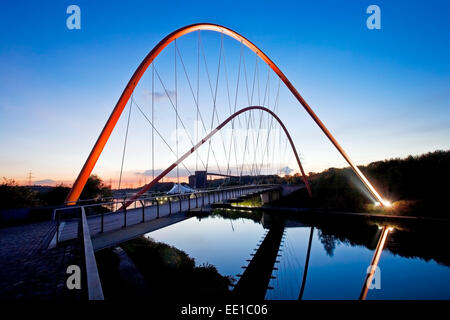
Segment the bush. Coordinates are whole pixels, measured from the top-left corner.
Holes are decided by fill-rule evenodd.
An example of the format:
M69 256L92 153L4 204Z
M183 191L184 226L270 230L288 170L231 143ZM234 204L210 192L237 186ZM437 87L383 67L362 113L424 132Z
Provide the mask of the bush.
M0 203L1 209L8 209L19 208L32 207L38 204L39 200L37 196L37 192L35 192L29 187L24 186L20 186L13 180L3 178L3 181L0 185Z

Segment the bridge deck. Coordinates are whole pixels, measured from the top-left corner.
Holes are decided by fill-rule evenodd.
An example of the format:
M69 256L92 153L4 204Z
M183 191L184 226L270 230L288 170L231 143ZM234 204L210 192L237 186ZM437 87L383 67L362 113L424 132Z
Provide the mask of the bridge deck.
M185 219L186 215L180 215L180 214L207 204L222 202L237 196L229 192L218 192L215 196L211 194L199 196L196 198L183 199L180 201L174 201L169 204L168 202L159 205L159 215L160 219L157 219L158 213L158 207L156 204L143 207L131 208L126 210L126 226L125 223L125 211L108 212L103 215L103 232L101 232L102 220L101 214L87 217L87 220L94 246L94 250L104 247L113 242L116 236L123 241L133 238L148 232L156 230ZM76 238L78 234L78 219L64 221L60 226L59 241L61 242ZM243 189L241 195L246 195L267 190L267 188L257 187L249 189ZM162 220L153 225L147 222ZM143 224L143 213L145 222Z

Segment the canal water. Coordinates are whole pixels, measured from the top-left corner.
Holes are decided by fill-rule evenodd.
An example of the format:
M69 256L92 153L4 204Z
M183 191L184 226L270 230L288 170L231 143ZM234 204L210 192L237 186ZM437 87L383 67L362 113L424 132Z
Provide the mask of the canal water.
M325 223L306 223L298 219L282 219L283 236L273 268L272 275L265 297L272 300L282 299L297 300L303 283L302 299L358 299L365 282L367 269L371 262L381 234L381 226L371 223L332 226ZM450 262L446 236L427 231L396 225L389 234L378 264L378 268L372 282L373 288L367 291L367 299L450 299ZM268 231L272 228L269 215L242 212L238 214L221 211L205 217L192 217L169 227L146 234L145 236L173 246L185 252L196 260L196 265L211 264L224 276L232 276L237 282L255 254ZM310 248L309 263L306 263L308 250Z

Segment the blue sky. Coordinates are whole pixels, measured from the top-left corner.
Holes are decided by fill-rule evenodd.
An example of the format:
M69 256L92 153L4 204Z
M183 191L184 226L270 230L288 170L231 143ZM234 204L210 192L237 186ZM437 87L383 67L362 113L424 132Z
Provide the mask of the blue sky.
M32 170L36 180L50 179L69 182L75 178L113 107L130 77L143 58L159 40L175 29L194 22L211 22L225 25L244 35L270 56L297 88L358 165L382 159L450 148L450 62L449 23L450 3L445 1L227 1L223 3L208 1L129 1L123 2L101 1L18 1L2 3L0 13L0 79L0 175L20 181L25 180L28 171ZM285 92L281 99L280 116L286 123L302 155L306 171L318 171L331 166L342 167L345 163L295 101ZM123 116L95 170L106 179L115 174L120 164L120 153L123 129ZM76 3L81 9L81 30L67 30L66 25L66 7ZM369 30L366 26L366 7L376 3L381 9L381 30ZM148 162L129 160L127 170L132 172L148 170ZM158 164L161 169L167 164L161 159Z

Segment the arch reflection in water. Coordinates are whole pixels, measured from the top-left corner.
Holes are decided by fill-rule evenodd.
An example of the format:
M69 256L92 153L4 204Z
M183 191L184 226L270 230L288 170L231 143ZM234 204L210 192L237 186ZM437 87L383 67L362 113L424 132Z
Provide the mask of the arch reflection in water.
M377 225L332 225L328 223L319 223L312 226L301 221L287 220L283 228L280 244L265 295L265 299L358 299L366 276L367 267L373 260L381 234ZM231 212L223 212L202 218L194 217L162 230L151 232L148 236L181 249L195 259L197 264L208 263L215 265L222 275L234 276L236 285L239 280L238 274L243 276L269 233L271 226L266 217L252 213L238 214ZM448 253L436 249L437 239L433 239L435 250L431 251L432 245L424 244L430 249L424 253L423 247L415 245L416 241L424 241L424 231L409 231L401 228L392 233L388 241L386 236L383 254L378 264L382 271L382 285L380 290L368 290L367 299L450 299L450 273ZM434 237L438 236L441 232L434 232Z

